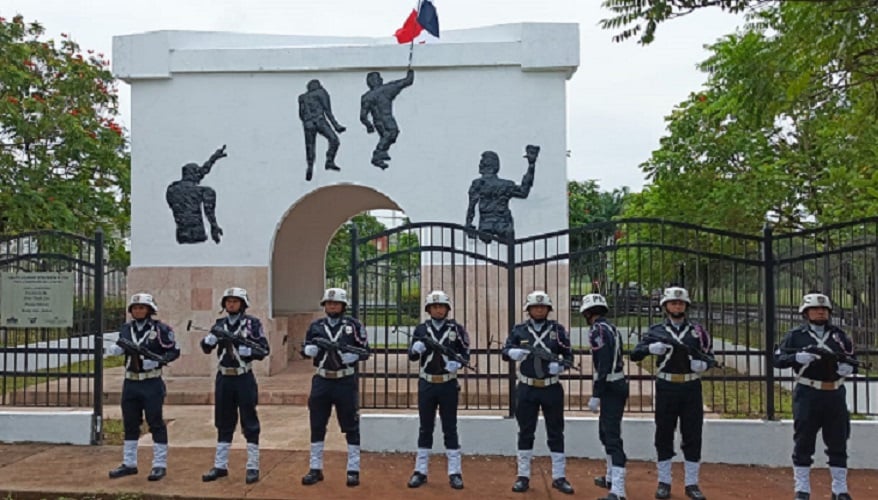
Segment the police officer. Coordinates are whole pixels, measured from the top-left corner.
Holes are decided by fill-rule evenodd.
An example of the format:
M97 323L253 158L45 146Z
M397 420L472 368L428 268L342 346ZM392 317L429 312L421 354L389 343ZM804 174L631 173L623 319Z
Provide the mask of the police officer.
M794 449L793 454L795 499L810 499L810 469L814 452L817 432L821 429L830 467L832 500L851 500L847 485L847 442L850 430L850 418L846 403L846 390L843 384L846 377L855 372L853 348L852 342L842 330L830 323L832 307L829 297L821 293L804 294L799 310L806 322L788 332L774 355L775 368L793 368L797 378L793 394L794 437ZM809 347L817 352L804 352ZM818 350L825 350L826 354L820 354Z
M247 443L247 457L245 481L249 485L259 480L259 446L260 424L257 413L258 389L256 378L252 371L252 361L265 359L269 352L269 344L259 319L245 312L250 305L247 290L237 287L225 289L221 302L221 307L228 315L219 318L200 344L204 353L208 354L217 348L218 366L215 384L215 425L217 429L217 443L214 466L201 477L204 482L209 482L228 475L229 450L240 415L241 428ZM253 347L226 338L233 337L248 341Z
M355 318L344 315L348 303L346 290L338 288L330 288L325 291L320 303L324 308L326 316L312 322L308 329L303 347L303 355L312 358L317 371L313 377L308 403L310 418L311 437L309 471L302 479L302 485L311 485L323 480L323 455L326 430L331 411L334 405L338 422L346 437L348 451L346 485L350 487L358 486L360 482L360 435L358 409L358 382L356 374L356 366L359 361L367 360L369 356L367 335L364 326ZM324 349L314 343L319 338L330 342L339 348ZM352 346L362 353L344 352L342 346Z
M502 350L503 360L520 362L518 374L516 418L519 428L517 450L518 473L512 489L515 493L529 490L529 483L533 446L539 411L543 413L552 465L552 487L566 494L574 494L574 489L565 477L564 430L564 392L558 376L564 369L565 362L568 366L572 363L573 356L568 335L564 327L557 322L547 318L553 306L549 296L545 291L534 291L527 296L525 308L530 320L514 326ZM549 353L551 361L537 357L537 349Z
M655 445L657 453L658 484L655 499L670 499L671 485L671 459L674 455L674 436L678 419L682 436L681 448L684 455L685 493L690 499L701 500L706 498L698 486L702 443L703 405L701 374L712 365L712 340L706 330L699 324L690 321L687 316L687 310L691 303L688 292L685 288L673 286L665 289L660 304L667 316L664 322L651 326L635 348L630 357L633 362L641 361L649 354L656 356L655 411ZM698 353L702 357L711 360L693 359L688 350Z
M429 293L425 302L425 310L431 318L416 327L409 350L409 360L420 360L420 378L418 387L419 433L415 468L407 487L416 488L427 482L429 454L432 447L436 413L438 407L444 438L450 487L456 489L464 488L461 471L461 453L457 427L457 415L459 388L457 372L462 366L461 362L439 352L420 339L429 338L457 354L465 364L469 361L469 337L463 326L447 317L451 309L450 297L443 291L436 290Z
M161 366L179 358L180 352L175 341L174 332L170 326L153 318L158 308L151 294L141 292L133 295L128 303L128 311L133 319L120 327L119 337L161 357L161 362L113 345L106 350L109 355L125 354L125 378L123 382L121 406L124 426L123 463L108 473L111 479L137 474L137 448L144 414L153 440L153 462L148 481L159 481L166 475L168 440L167 429L163 419L163 406L166 390L162 377Z
M609 309L605 298L599 294L588 294L583 297L580 311L590 327L589 336L593 362L593 392L588 404L591 411L599 413L599 439L604 446L607 457L607 476L595 478L595 484L610 490L608 496L600 500L616 500L625 499L626 456L624 452L621 434L621 424L625 406L629 393L629 387L623 371L622 338L616 327L609 322L605 317Z

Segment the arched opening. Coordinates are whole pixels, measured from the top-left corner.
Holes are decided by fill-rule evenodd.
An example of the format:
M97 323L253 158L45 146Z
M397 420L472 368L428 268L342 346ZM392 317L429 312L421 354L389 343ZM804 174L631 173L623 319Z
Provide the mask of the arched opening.
M353 216L366 211L382 209L402 210L397 204L385 195L369 187L345 184L322 187L309 193L295 202L278 225L273 244L270 277L271 309L272 317L287 317L288 348L291 355L293 347L299 344L307 326L321 311L319 303L325 284L325 262L327 247L338 228Z

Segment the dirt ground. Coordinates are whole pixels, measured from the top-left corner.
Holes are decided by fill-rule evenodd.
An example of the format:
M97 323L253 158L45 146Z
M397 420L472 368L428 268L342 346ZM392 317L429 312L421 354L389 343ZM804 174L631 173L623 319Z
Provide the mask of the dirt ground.
M362 454L362 485L355 488L345 487L345 453L328 451L325 461L325 481L306 488L299 481L308 468L308 453L303 451L263 450L260 482L253 485L244 484L245 451L236 449L231 452L230 477L204 484L199 477L212 466L213 448L171 446L168 477L153 484L146 480L151 458L150 448L141 446L139 456L140 474L110 481L106 472L120 463L121 448L117 446L88 447L26 444L0 444L0 494L12 499L46 499L71 498L134 499L138 498L213 499L239 498L258 499L418 499L489 498L493 499L584 498L597 499L606 493L593 485L592 478L603 473L604 463L592 460L569 459L567 474L576 491L570 498L551 488L551 468L547 457L535 458L530 491L524 494L510 492L516 475L514 458L490 456L466 456L463 463L464 490L456 491L448 486L444 458L439 456L431 460L429 482L417 491L406 487L413 463L413 454ZM702 469L702 489L710 500L743 499L792 499L791 469L705 464ZM628 465L628 500L652 499L656 482L653 463L636 462ZM878 499L878 471L853 470L850 474L851 495L858 499ZM829 498L829 477L827 469L815 469L812 475L812 498ZM683 499L682 464L675 463L672 498Z

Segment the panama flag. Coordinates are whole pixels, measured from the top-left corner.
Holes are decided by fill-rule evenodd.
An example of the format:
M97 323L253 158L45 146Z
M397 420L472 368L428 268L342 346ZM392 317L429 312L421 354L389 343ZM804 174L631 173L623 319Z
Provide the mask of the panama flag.
M425 36L431 35L437 39L439 38L439 23L437 11L431 0L421 0L418 10L413 10L404 23L402 27L395 32L395 36L399 44L409 43L418 40L419 42L426 41Z

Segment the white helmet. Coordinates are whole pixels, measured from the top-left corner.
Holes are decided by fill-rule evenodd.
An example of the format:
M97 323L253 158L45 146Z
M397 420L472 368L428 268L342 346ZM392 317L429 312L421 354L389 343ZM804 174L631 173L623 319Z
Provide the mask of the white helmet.
M582 298L582 302L580 308L580 313L583 314L590 309L598 307L603 307L605 311L609 311L609 307L606 300L602 295L598 294L587 294Z
M240 299L242 301L245 308L250 306L248 295L246 289L241 288L237 287L232 287L225 290L222 297L221 302L221 308L225 309L225 299L231 297Z
M430 292L427 296L425 303L425 312L429 307L431 305L438 304L442 304L447 305L450 310L452 306L450 299L448 295L444 291L440 290L435 290Z
M526 312L529 307L539 305L548 306L550 311L554 309L550 298L548 294L544 291L538 291L534 291L527 295L526 302L524 309Z
M128 312L130 312L133 305L145 305L151 308L153 313L158 312L158 308L156 304L152 295L147 293L139 292L132 295L128 305Z
M802 302L799 308L799 313L804 313L809 308L824 307L832 311L832 305L829 297L821 293L810 293L803 296Z
M338 288L330 288L326 289L321 300L320 305L323 306L328 301L340 302L346 306L348 305L347 293L344 289Z
M665 303L671 301L679 300L691 305L688 291L682 287L669 287L664 290L663 295L660 301L660 306L664 306Z

